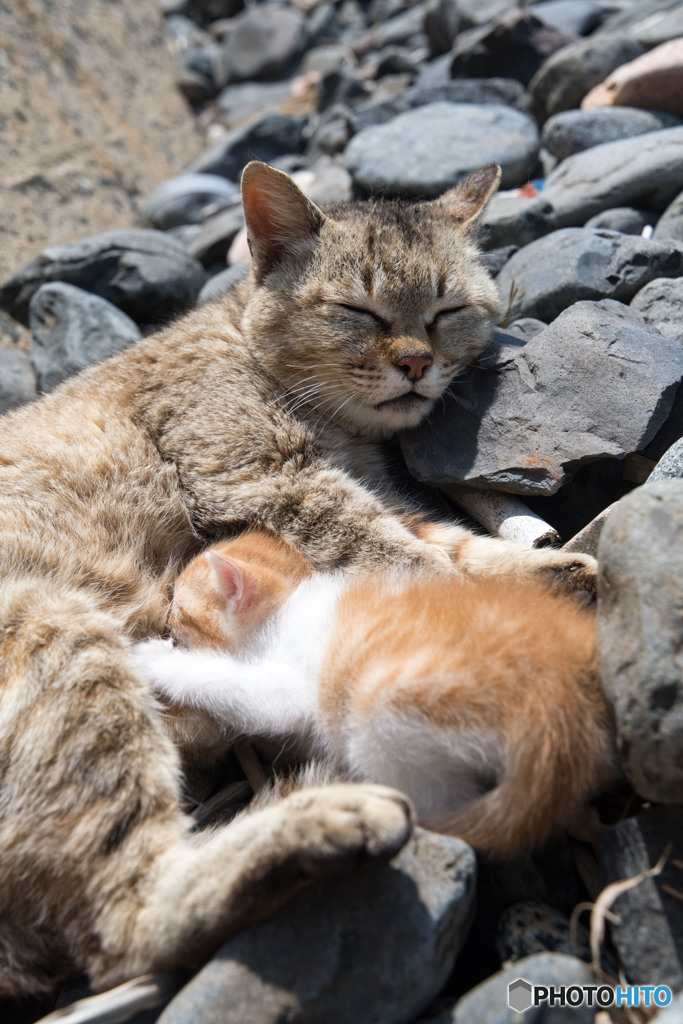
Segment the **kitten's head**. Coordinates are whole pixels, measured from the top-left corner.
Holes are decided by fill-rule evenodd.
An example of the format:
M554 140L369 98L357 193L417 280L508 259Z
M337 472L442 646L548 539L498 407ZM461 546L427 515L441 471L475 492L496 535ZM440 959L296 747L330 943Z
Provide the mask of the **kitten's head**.
M379 201L342 204L323 211L310 202L286 174L259 162L251 162L242 175L242 195L256 286L246 312L247 331L261 358L286 389L294 407L304 402L316 410L321 422L331 419L360 434L381 437L418 424L449 384L485 348L499 301L494 283L479 263L470 231L501 178L498 165L487 166L435 201L411 204Z
M189 648L208 648L238 652L248 645L255 633L279 608L299 583L310 574L310 567L299 551L278 537L261 530L253 530L215 545L192 560L176 581L169 627L174 638Z

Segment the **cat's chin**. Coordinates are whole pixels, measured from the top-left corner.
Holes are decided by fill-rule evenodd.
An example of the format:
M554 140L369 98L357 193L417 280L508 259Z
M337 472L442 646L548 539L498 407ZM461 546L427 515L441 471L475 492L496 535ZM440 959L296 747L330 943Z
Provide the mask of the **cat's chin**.
M366 435L385 438L403 430L417 426L433 408L435 399L411 393L370 406L357 406L349 413L347 421L354 430Z

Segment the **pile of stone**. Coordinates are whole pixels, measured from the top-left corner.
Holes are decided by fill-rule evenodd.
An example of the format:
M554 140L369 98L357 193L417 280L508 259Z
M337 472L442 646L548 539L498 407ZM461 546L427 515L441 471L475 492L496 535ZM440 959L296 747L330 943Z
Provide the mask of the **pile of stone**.
M420 833L389 869L373 868L300 897L270 920L232 940L160 1014L162 1024L220 1022L477 1022L518 1019L508 1004L508 985L521 977L533 985L580 985L595 982L586 930L570 941L569 915L580 900L594 899L605 884L646 871L669 848L665 869L619 897L601 969L636 984L683 988L683 295L683 4L665 0L544 0L514 8L502 0L270 0L245 6L243 0L161 0L175 54L177 82L213 143L182 175L162 183L144 201L145 225L48 247L0 288L0 308L32 331L31 351L4 350L0 359L0 410L29 400L85 366L128 345L175 313L227 292L248 270L238 182L244 163L256 156L288 171L318 204L375 195L428 200L489 161L502 164L503 185L482 219L482 260L498 281L504 318L489 347L430 421L401 439L407 469L426 488L514 494L552 525L569 549L599 553L598 635L602 680L614 707L624 775L623 790L601 809L606 826L596 847L563 838L535 858L503 867L479 864L461 841ZM594 1020L594 1007L536 1009L534 1020Z

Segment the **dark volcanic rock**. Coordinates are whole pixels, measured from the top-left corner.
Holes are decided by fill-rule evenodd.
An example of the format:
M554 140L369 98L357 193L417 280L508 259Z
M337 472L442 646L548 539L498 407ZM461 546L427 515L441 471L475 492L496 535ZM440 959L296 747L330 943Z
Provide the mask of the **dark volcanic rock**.
M660 239L670 238L683 240L683 191L673 199L673 200L663 213L655 228L653 237Z
M597 637L601 677L605 691L615 708L619 745L623 769L637 793L649 800L668 803L683 803L683 627L680 611L683 570L683 481L666 479L645 486L623 498L608 519L600 539L599 560Z
M534 14L546 23L575 35L587 35L595 29L607 14L613 12L614 6L596 3L591 0L542 0L534 6Z
M238 15L224 45L225 63L229 78L235 82L256 79L270 79L282 77L292 69L304 50L307 40L305 16L293 8L270 4L259 4Z
M289 81L279 82L254 82L234 83L225 87L220 93L217 100L217 112L222 123L229 127L233 127L242 122L256 119L272 112L278 113L281 105L291 100L291 87Z
M605 143L569 157L548 176L543 196L553 204L560 226L581 225L590 217L606 209L622 205L640 206L655 210L663 210L681 190L681 168L683 164L683 126L648 133L644 136Z
M655 877L644 879L636 886L618 896L611 908L617 919L609 928L630 983L647 985L667 985L675 991L683 986L683 903L670 891L681 892L681 872L678 866L683 858L683 808L654 806L608 829L599 843L599 859L607 884L635 877L651 868L668 852L662 873Z
M475 367L452 387L451 400L436 409L427 423L403 435L401 444L408 469L419 480L433 484L464 483L477 488L491 487L521 494L554 494L581 465L610 456L620 457L645 447L670 412L683 370L683 347L646 329L637 316L617 302L579 302L556 319L549 327L526 342L510 332L498 331Z
M533 198L496 194L488 204L480 221L480 242L486 250L514 244L518 247L522 247L554 230L557 226L553 208L545 199L542 194Z
M660 277L674 277L683 274L683 244L675 241L661 242L602 229L566 228L536 240L523 248L505 265L498 282L500 293L505 303L514 285L515 293L509 315L513 319L531 315L548 323L575 302L586 299L612 298L627 304L646 283Z
M307 120L303 115L286 115L274 113L266 115L255 122L233 129L191 165L190 170L195 172L220 175L237 182L244 166L252 159L256 158L271 163L282 155L302 153L305 145L304 130Z
M206 174L184 174L164 182L149 195L142 205L142 215L152 226L164 230L181 225L202 223L213 210L238 194L237 186L223 177Z
M459 104L503 104L526 112L528 105L525 89L514 79L498 78L481 79L460 79L436 85L424 86L417 84L402 91L393 98L379 102L364 102L355 107L351 118L355 133L371 126L385 123L401 113L433 103L444 102Z
M56 282L43 285L33 294L29 307L29 325L33 338L30 356L41 392L48 392L67 377L131 345L142 337L138 327L126 314L102 298L68 284Z
M307 890L262 923L246 929L229 941L162 1013L158 1024L274 1024L286 1020L307 1024L348 1024L352 1021L371 1021L375 1024L409 1024L442 988L465 937L473 907L476 866L473 851L457 839L420 831L409 845L387 868L364 867L349 877Z
M683 341L683 276L673 279L662 278L652 281L637 293L631 302L631 307L637 311L649 325L657 329L662 334Z
M206 267L218 262L225 262L226 256L231 243L244 224L244 218L241 203L237 203L211 217L203 224L195 237L188 243L188 251Z
M0 306L21 322L27 324L29 301L36 290L44 283L58 281L69 283L101 296L120 308L139 323L154 323L192 306L205 279L202 267L180 244L162 232L143 229L113 230L73 243L45 248L35 259L12 277L0 290Z
M208 280L198 295L197 305L224 296L249 275L250 268L248 264L236 264L215 275Z
M590 948L587 929L580 923L577 932L579 950L575 948L570 935L570 921L567 915L553 907L538 901L527 900L510 906L501 917L498 924L496 940L496 946L502 962L517 961L534 954L548 952L557 952L573 955L580 954L582 960L591 961Z
M503 187L524 183L535 163L538 149L538 135L532 120L520 112L500 105L476 105L436 103L400 115L388 123L362 131L351 140L344 153L344 160L357 185L370 192L428 198L436 196L462 179L470 172L495 160L503 167Z
M2 348L0 352L0 414L6 413L10 409L35 399L37 395L35 374L28 356L24 351Z
M639 210L632 207L616 207L597 214L586 222L585 228L605 229L611 231L618 231L622 233L641 236L644 227L648 225L653 226L656 219L656 215L644 210Z
M573 42L552 55L539 69L529 84L529 91L534 112L541 121L556 113L578 107L586 94L595 86L599 84L616 68L640 55L644 48L629 35L606 35Z
M575 36L546 24L529 11L513 9L491 25L486 26L476 33L469 33L457 40L454 46L451 73L453 77L487 77L498 75L513 78L527 85L547 58L558 50L575 40Z
M559 162L576 153L605 143L681 125L680 119L664 113L621 106L613 106L582 111L570 110L556 114L547 121L542 132L542 143Z
M574 957L559 953L543 953L527 957L500 971L472 989L458 1001L453 1010L417 1024L517 1024L525 1018L508 1004L508 999L516 997L509 990L509 986L522 979L530 985L559 987L580 986L593 983L593 978L586 965ZM534 1008L530 1017L534 1024L593 1024L595 1010L584 1003L582 1007L568 1008L551 1007L546 1003ZM517 989L520 1011L530 1007L531 1003L525 1001L526 989L521 992Z

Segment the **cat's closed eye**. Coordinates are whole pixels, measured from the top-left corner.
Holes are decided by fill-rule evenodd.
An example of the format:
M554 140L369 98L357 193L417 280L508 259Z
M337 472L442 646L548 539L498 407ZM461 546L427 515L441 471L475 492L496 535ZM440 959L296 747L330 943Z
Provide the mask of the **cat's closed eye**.
M431 320L424 325L429 329L435 327L439 323L448 321L448 318L456 314L460 313L468 308L466 304L458 305L438 311Z
M347 312L354 316L375 322L386 334L390 329L390 324L384 319L372 311L366 308L352 305L348 303L337 302L333 304L338 308Z

